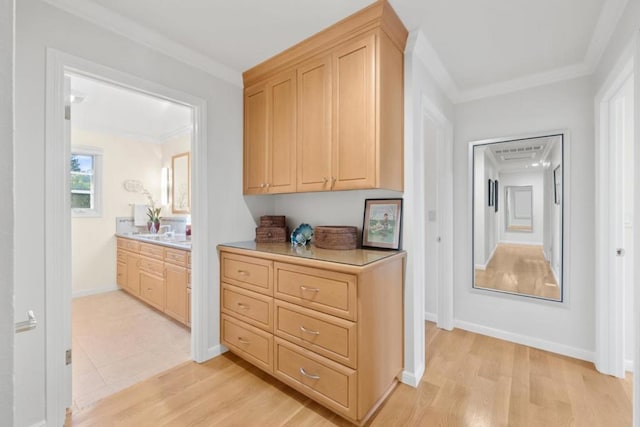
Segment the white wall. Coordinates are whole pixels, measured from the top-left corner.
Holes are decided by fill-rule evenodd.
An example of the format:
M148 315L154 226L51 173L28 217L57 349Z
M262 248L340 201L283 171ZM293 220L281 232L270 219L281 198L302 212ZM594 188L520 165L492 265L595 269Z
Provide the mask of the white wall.
M74 297L116 288L116 240L114 236L116 229L116 217L132 217L132 203L148 204L148 200L144 195L126 191L122 183L128 179L139 180L152 194L157 206L160 206L160 173L163 149L161 145L100 133L78 130L72 130L71 135L72 151L74 145L98 147L103 149L103 208L101 217L72 217L72 290ZM164 206L162 216L171 216L170 209Z
M23 313L30 307L43 314L45 293L44 225L45 87L45 51L50 47L204 99L207 103L208 169L210 180L207 184L209 242L210 276L203 283L211 288L213 298L208 302L205 322L211 326L207 344L212 349L219 343L218 320L219 316L218 267L215 248L219 242L253 239L255 225L252 210L262 210L263 200L246 203L242 196L242 88L231 85L162 54L36 0L17 1L16 66L16 141L15 152L16 214L15 279L16 312ZM23 342L15 342L20 357L16 357L16 425L34 425L44 419L44 376L45 358L44 343L46 323L36 330L22 336Z
M454 150L454 212L455 230L454 249L458 265L455 271L455 313L458 326L484 331L492 331L499 335L587 358L591 357L594 349L594 274L593 269L594 219L593 168L594 156L593 93L590 78L581 78L505 95L456 105L456 138ZM570 206L570 214L565 227L570 237L569 248L565 261L569 280L564 284L568 295L566 304L542 302L490 292L471 291L471 284L471 261L471 232L468 216L469 202L467 149L469 141L517 135L557 129L568 129L570 133L570 175L564 177L571 185L571 195L565 194L565 203Z
M13 326L14 320L13 291L14 229L13 158L14 140L13 123L14 115L13 100L14 4L13 0L0 0L0 138L3 142L0 146L0 195L3 201L0 205L0 269L1 273L0 278L0 419L7 425L13 425L13 383L14 335Z
M501 172L499 179L500 193L499 212L500 224L499 228L500 242L543 245L544 213L544 193L543 170L533 172L521 172L509 173ZM506 201L505 191L508 186L532 186L532 232L510 232L506 230L507 200Z
M488 185L485 176L485 162L484 160L486 147L475 147L473 150L473 171L474 175L473 179L474 183L473 215L474 219L473 232L473 256L474 268L486 268L489 255L485 250L486 234L486 224L485 226L488 201Z
M544 174L544 186L545 192L543 249L545 257L550 263L552 269L557 279L560 279L560 269L562 257L561 245L562 231L561 205L555 203L554 169L562 163L562 149L561 140L559 139L554 144L547 158L550 163L549 167Z

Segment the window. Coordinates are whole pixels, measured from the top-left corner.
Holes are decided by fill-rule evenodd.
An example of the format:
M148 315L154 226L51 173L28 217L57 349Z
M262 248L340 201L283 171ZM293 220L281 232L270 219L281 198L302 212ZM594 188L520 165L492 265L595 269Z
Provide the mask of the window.
M102 156L102 149L90 147L72 147L70 163L70 173L71 209L74 217L98 217L102 216L102 197L101 190Z

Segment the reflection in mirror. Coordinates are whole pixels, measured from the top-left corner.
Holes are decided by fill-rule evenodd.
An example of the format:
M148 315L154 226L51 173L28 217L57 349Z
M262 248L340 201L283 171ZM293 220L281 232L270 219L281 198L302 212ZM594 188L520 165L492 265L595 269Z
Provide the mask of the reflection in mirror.
M506 198L507 202L505 215L506 223L506 230L510 232L532 232L532 198L533 186L506 186Z
M473 184L472 200L473 212L473 287L477 288L558 301L562 301L562 234L562 200L559 196L562 186L563 134L536 137L472 142L471 156ZM488 182L496 183L493 188Z
M190 213L190 154L189 152L172 156L172 180L171 184L172 192L172 213Z

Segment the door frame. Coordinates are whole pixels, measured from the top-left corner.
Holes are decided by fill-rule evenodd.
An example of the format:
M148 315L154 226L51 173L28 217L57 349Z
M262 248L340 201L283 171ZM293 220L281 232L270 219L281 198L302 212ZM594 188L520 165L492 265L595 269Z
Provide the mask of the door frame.
M47 424L56 425L64 424L66 408L71 407L71 365L65 365L65 351L71 347L71 216L69 212L70 198L68 191L70 143L65 137L64 126L64 75L69 72L99 80L188 106L193 110L192 169L192 221L199 231L192 236L192 310L191 355L196 362L201 362L211 357L207 351L207 338L212 327L207 321L206 304L212 297L212 291L206 284L210 269L208 265L209 253L207 241L208 231L208 210L206 185L208 181L207 162L207 104L203 99L48 47L46 54L45 119L45 212L45 283L46 335L45 339L46 371L45 399Z
M422 106L421 111L420 141L425 141L424 126L426 118L436 124L435 153L436 151L438 204L436 213L440 242L426 242L424 254L437 250L439 255L438 272L438 283L436 283L437 300L435 322L440 329L452 330L454 326L453 273L453 156L452 152L453 142L453 127L451 123L441 111L428 97L423 95L421 101ZM422 206L426 200L425 194L421 194ZM433 320L431 315L425 313L426 320ZM423 206L422 219L427 221ZM422 159L424 159L424 150L422 152ZM427 277L423 271L423 277Z
M615 280L616 274L615 258L613 252L616 247L616 235L612 231L613 219L611 213L615 200L615 195L611 193L615 183L611 175L613 171L612 162L615 151L611 144L611 133L613 126L611 122L612 102L617 93L634 74L634 60L632 52L627 52L619 62L595 98L595 115L597 119L595 125L595 191L595 320L595 365L598 371L618 377L625 377L624 338L624 318L621 314L624 310L624 284Z

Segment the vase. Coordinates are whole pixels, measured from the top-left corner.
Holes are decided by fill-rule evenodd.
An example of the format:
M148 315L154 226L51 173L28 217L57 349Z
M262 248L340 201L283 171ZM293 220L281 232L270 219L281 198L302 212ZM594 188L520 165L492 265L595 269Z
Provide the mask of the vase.
M148 223L147 224L149 233L156 234L159 230L160 226L160 222L158 221L148 221Z

